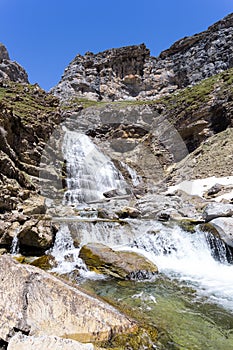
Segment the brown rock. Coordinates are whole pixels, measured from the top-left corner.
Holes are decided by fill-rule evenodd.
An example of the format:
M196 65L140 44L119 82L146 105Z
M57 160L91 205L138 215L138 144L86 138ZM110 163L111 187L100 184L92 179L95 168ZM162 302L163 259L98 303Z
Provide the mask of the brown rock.
M137 253L130 251L114 251L109 247L100 243L91 243L93 244L88 244L82 247L80 251L80 257L84 260L86 264L90 269L100 273L103 273L117 278L124 279L142 279L149 278L156 274L158 271L157 267L151 262L143 256Z
M131 207L123 207L119 212L118 210L117 214L119 217L120 218L136 218L140 215L140 211L138 209Z

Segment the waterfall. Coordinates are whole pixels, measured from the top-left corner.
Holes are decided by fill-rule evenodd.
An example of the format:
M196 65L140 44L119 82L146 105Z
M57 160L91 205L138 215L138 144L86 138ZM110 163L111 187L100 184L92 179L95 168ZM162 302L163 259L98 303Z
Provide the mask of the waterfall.
M196 233L190 233L183 231L180 227L171 228L163 226L158 223L154 223L154 228L160 229L160 233L154 234L148 232L137 238L131 246L131 249L139 252L143 254L157 265L160 272L165 274L171 278L175 278L192 286L197 290L199 294L209 297L212 301L222 305L228 309L233 310L233 265L228 264L223 253L225 245L219 241L217 243L220 254L217 261L214 257L209 244L209 240L206 234L197 229Z
M15 231L15 234L12 240L12 242L10 250L10 254L15 255L17 255L19 252L19 242L18 235L19 231L17 228Z
M74 241L69 228L68 224L62 224L59 230L57 233L53 248L47 252L54 257L57 265L51 271L61 274L68 274L74 271L74 270L78 271L79 277L83 278L94 279L94 280L99 279L104 279L106 276L89 271L86 265L83 261L79 256L80 249L83 244L78 247L74 247Z
M87 276L88 271L85 265L78 256L80 248L85 244L92 242L100 242L118 250L131 250L136 251L144 255L158 266L159 272L194 288L198 295L203 295L216 303L220 304L233 311L233 266L228 263L232 258L225 245L197 229L195 233L187 233L177 226L169 226L153 220L125 220L124 224L117 222L102 222L96 217L88 222L80 216L69 223L69 218L62 224L57 234L54 246L51 252L57 262L56 271L61 273L79 270L80 274ZM63 144L63 153L67 183L63 201L64 205L84 206L88 203L104 199L104 192L115 190L126 195L128 186L123 177L108 157L101 153L86 135L65 129ZM131 177L133 186L138 185L139 178L134 170L122 163L122 165ZM91 215L96 215L96 209L91 211Z
M69 205L86 202L86 203L104 198L103 193L113 190L120 190L122 194L126 194L127 185L121 173L117 169L108 157L101 153L88 137L84 134L66 129L66 130L63 142L63 151L67 176L67 190L64 197L64 203Z
M68 227L66 224L62 224L59 230L56 235L56 237L53 248L50 252L51 255L55 257L57 266L52 270L59 273L67 273L72 271L75 269L83 270L87 270L85 265L82 260L78 257L79 253L79 249L76 249L73 243L73 240Z
M133 186L135 186L135 187L139 185L140 184L142 180L141 175L140 177L134 169L133 169L127 164L121 161L120 163L123 168L127 171L132 181Z

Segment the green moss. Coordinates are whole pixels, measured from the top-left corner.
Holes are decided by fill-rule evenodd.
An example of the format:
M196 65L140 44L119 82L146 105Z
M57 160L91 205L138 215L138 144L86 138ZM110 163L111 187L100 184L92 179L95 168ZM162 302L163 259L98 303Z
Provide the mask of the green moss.
M195 231L196 225L200 223L201 222L190 219L182 219L177 222L180 227L185 231L192 233L194 233L196 230Z
M132 350L145 349L154 349L154 345L158 342L158 334L157 329L153 327L147 326L146 328L142 327L138 327L136 331L132 333L118 334L113 336L110 340L106 342L103 342L99 345L103 348L118 350L123 350L128 349Z
M51 112L55 110L59 103L59 101L56 97L52 95L47 93L36 85L26 84L17 83L9 81L4 81L0 87L0 101L8 108L13 109L14 113L19 116L24 118L23 119L24 124L28 121L30 122L31 118L38 113L45 112Z

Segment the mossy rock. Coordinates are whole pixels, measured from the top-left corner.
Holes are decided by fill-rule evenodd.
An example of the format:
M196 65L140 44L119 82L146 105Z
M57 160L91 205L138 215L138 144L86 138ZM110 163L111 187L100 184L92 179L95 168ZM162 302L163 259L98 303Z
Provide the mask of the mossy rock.
M91 243L93 244L88 244L82 247L80 251L80 258L82 258L91 271L92 270L98 273L102 273L116 278L130 280L137 280L150 278L154 275L158 273L157 267L150 261L142 255L135 252L129 251L114 251L109 247L105 245L98 243Z
M156 328L154 327L149 326L145 328L143 327L139 327L134 333L124 334L117 334L112 337L109 341L99 344L101 348L105 349L118 350L123 350L128 349L132 350L145 349L154 349L155 345L158 341L158 332Z
M36 259L31 263L29 264L40 268L43 270L49 270L56 266L55 258L53 256L49 255L44 255Z
M210 234L220 239L221 239L221 238L217 229L210 223L203 223L205 224L200 224L199 227L202 231Z
M178 221L178 225L185 231L192 233L194 233L196 230L196 226L201 223L199 222L201 221L199 221L192 219L182 219Z
M14 260L15 260L20 263L22 264L26 263L25 256L21 255L22 256L13 256Z

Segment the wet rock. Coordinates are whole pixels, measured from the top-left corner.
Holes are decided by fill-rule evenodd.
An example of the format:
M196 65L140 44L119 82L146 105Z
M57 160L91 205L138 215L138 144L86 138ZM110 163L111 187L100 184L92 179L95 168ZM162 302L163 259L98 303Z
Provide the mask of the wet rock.
M140 215L140 211L138 209L131 207L124 207L120 209L116 214L117 214L119 218L123 219L124 218L136 218Z
M133 332L137 329L137 324L109 305L91 296L86 294L73 285L72 286L33 266L23 265L16 262L9 256L4 255L0 257L0 273L1 285L5 287L1 289L0 308L1 312L0 327L0 338L7 343L17 330L27 335L40 336L57 336L83 342L90 342L94 341L107 340L115 334Z
M159 221L163 221L165 222L170 220L171 216L169 211L163 211L158 214L158 219Z
M113 189L115 190L106 191L108 192L103 193L103 196L106 198L110 198L115 197L122 196L126 193L124 193L121 191L117 189Z
M82 247L79 255L90 269L100 273L106 274L116 278L122 279L137 280L148 278L152 277L153 275L157 274L158 270L156 266L150 261L143 256L137 253L129 251L114 251L109 247L100 243L91 243L93 244L88 244Z
M222 218L217 218L210 221L208 224L216 230L219 236L225 243L231 247L233 247L233 218L231 217L220 217Z
M30 265L35 266L41 269L46 271L51 269L57 265L54 257L50 255L44 255L34 260L33 261Z
M109 212L109 211L103 208L98 208L98 218L105 219L112 219L113 217Z
M79 342L73 340L60 338L55 336L42 336L38 337L28 336L18 333L10 339L9 344L7 349L10 350L67 350L94 350L93 344L83 344Z
M232 204L216 203L208 203L203 212L203 219L208 222L209 221L216 218L221 217L229 217L233 216L233 206Z
M8 229L9 229L11 225L10 223L3 220L0 220L0 246L10 246L12 241L12 237L8 234Z

